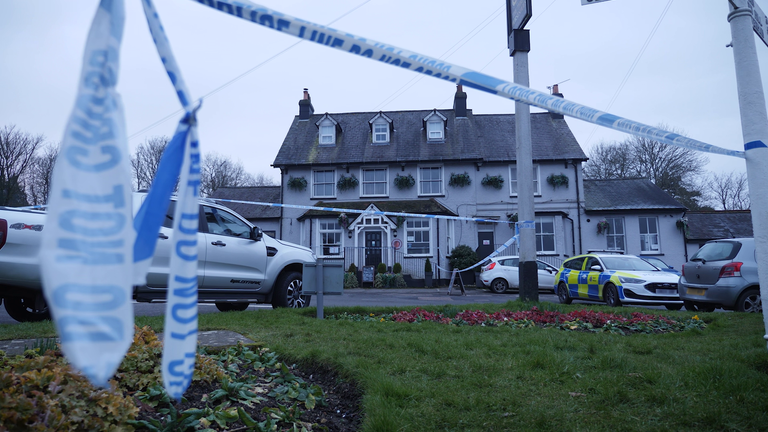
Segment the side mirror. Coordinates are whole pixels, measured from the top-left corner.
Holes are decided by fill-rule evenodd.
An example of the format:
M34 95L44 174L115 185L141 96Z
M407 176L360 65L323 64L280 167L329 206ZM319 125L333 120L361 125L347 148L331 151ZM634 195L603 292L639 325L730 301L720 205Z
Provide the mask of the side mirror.
M263 238L263 233L261 229L257 226L251 229L251 233L250 237L252 240L259 241Z
M602 271L602 267L599 265L594 265L590 267L590 270L595 271Z

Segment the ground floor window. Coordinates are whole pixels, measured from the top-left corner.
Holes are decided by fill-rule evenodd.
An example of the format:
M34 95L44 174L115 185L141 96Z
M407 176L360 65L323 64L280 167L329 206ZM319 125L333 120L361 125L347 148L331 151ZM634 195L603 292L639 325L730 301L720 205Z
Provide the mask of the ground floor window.
M555 224L553 216L544 216L540 217L536 217L535 221L536 239L536 247L537 253L556 253L555 242Z
M625 251L625 237L624 222L623 218L617 217L610 217L605 219L608 224L608 229L606 233L607 246L607 250L616 251Z
M321 237L322 251L322 256L336 256L341 255L341 246L342 230L340 224L336 221L319 221L319 232Z
M431 228L430 219L418 218L420 219L408 220L406 222L406 254L411 255L430 255L430 237Z
M659 238L657 218L655 217L640 217L639 220L640 240L641 246L641 252L646 253L658 253L660 249L659 244Z

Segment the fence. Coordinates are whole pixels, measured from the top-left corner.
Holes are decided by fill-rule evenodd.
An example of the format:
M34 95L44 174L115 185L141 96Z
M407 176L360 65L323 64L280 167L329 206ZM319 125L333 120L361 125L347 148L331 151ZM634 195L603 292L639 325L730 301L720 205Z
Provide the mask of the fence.
M378 262L369 264L376 266L381 262L385 263L390 271L394 263L400 263L402 267L402 273L410 275L415 279L424 279L425 262L428 257L414 257L406 256L402 251L389 247L373 248L378 258L380 252L381 260L377 259ZM323 257L326 262L342 262L345 272L353 262L360 271L366 264L366 247L343 247L340 256L327 256ZM437 274L437 270L435 267L435 258L430 257L434 273Z

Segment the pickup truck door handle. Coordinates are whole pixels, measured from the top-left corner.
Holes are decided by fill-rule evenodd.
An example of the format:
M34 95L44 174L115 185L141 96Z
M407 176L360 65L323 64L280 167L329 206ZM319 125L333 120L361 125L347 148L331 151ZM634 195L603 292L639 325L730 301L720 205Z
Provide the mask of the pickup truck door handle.
M159 233L158 237L161 239L165 239L164 240L169 238L168 236L163 233Z
M212 245L217 246L226 246L226 243L223 242L219 240L218 240L214 242L211 242Z

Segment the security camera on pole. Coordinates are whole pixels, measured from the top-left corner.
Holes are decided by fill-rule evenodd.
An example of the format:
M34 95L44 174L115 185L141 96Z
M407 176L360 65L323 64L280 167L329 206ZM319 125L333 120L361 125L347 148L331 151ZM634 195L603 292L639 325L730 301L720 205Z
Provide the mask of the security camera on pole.
M533 173L530 114L530 106L521 102L515 102L517 192L519 220L518 224L519 230L519 298L524 301L538 301L538 276L536 260ZM514 74L514 83L529 87L528 54L530 47L530 31L523 29L531 17L531 0L507 0L508 47L513 58Z

